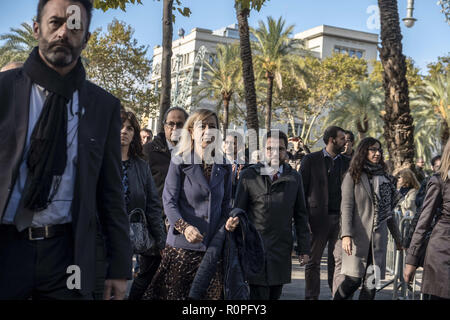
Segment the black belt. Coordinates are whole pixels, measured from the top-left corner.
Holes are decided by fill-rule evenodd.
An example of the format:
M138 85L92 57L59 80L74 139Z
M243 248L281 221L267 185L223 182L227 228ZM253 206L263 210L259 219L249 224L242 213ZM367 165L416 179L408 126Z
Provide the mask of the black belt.
M42 240L51 238L59 236L66 234L72 230L71 223L66 224L50 225L42 227L30 227L26 229L19 233L22 237L31 240ZM18 232L15 225L1 225L1 227L9 229L13 229Z

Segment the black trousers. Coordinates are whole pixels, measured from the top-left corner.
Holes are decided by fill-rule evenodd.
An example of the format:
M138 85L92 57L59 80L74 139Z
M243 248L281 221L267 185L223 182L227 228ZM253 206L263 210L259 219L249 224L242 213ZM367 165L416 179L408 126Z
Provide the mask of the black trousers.
M345 275L344 279L337 289L334 295L334 300L345 300L350 299L357 290L362 285L359 297L359 300L374 300L376 293L376 288L368 288L366 285L367 268L369 267L373 260L372 251L372 243L370 246L365 274L362 278L354 277Z
M24 300L28 299L39 300L52 300L56 299L67 300L87 300L92 299L92 296L82 296L76 289L70 290L67 285L68 278L73 273L67 273L68 266L73 265L73 255L74 249L72 231L69 227L66 234L48 239L38 240L28 240L24 235L26 232L19 233L14 225L0 225L0 300Z
M128 299L131 300L141 300L143 295L150 284L158 268L161 261L161 256L157 255L153 256L146 256L140 255L139 258L140 267L139 272L137 276L133 281L132 287L131 287Z
M280 296L281 296L282 292L283 285L268 286L250 285L250 300L279 300Z
M328 220L321 228L312 229L311 248L311 253L309 262L305 265L305 300L318 300L320 293L320 267L323 253L326 246L327 246L327 260L328 282L330 290L333 291L333 281L335 269L335 262L333 254L336 242L338 238L340 225L339 222L340 216L337 214L328 214Z

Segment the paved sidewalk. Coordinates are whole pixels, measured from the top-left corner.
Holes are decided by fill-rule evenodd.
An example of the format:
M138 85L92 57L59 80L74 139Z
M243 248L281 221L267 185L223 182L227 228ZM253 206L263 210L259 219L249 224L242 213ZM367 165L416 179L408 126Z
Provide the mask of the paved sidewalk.
M298 259L293 257L292 262L292 282L283 286L283 292L280 300L304 300L305 294L305 267L300 267ZM331 292L328 286L327 277L327 271L326 258L324 254L321 264L321 283L320 300L332 300ZM393 283L376 294L375 300L392 300L393 294ZM386 271L386 279L381 281L382 286L394 278ZM417 274L421 279L421 269L419 269ZM358 291L354 296L356 300L359 296Z

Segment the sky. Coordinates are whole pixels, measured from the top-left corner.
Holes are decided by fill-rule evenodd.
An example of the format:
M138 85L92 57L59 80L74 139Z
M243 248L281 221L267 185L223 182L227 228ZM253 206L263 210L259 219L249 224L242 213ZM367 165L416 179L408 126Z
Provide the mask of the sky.
M377 6L377 0L269 0L260 12L252 11L249 20L250 26L257 27L258 21L265 20L270 16L278 19L281 15L288 25L295 25L294 34L319 25L328 25L379 34L380 30L374 24L374 11L369 10ZM450 25L446 23L444 16L440 11L441 7L436 4L438 0L415 0L414 18L418 19L412 28L406 28L401 21L401 30L403 37L403 54L412 58L420 69L422 74L426 74L426 65L437 60L438 56L448 55L450 51ZM152 56L153 47L162 43L162 3L154 0L142 0L143 5L128 5L125 12L119 9L106 11L94 10L91 30L101 27L104 32L109 23L115 18L132 26L135 30L134 37L138 40L138 44L148 46L148 58ZM178 38L178 31L181 27L188 33L196 27L214 30L233 24L237 22L233 5L234 0L183 0L183 4L190 8L193 14L188 18L177 15L174 27L174 39ZM10 28L19 28L21 23L26 21L31 23L31 19L36 15L37 0L0 0L0 35L9 32ZM398 0L400 20L405 17L407 0Z

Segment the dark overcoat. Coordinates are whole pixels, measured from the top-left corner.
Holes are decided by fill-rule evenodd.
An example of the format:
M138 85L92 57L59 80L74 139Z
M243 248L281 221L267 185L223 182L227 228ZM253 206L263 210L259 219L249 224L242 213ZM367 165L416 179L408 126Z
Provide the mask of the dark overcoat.
M287 164L283 164L283 173L274 183L268 175L263 175L261 171L263 164L257 164L247 168L241 175L236 194L235 207L244 210L255 227L262 237L265 251L265 267L262 272L249 278L249 284L269 286L285 284L291 282L291 257L293 246L292 223L294 221L297 234L298 250L300 254L310 254L310 232L303 188L302 179L299 173L293 169Z

